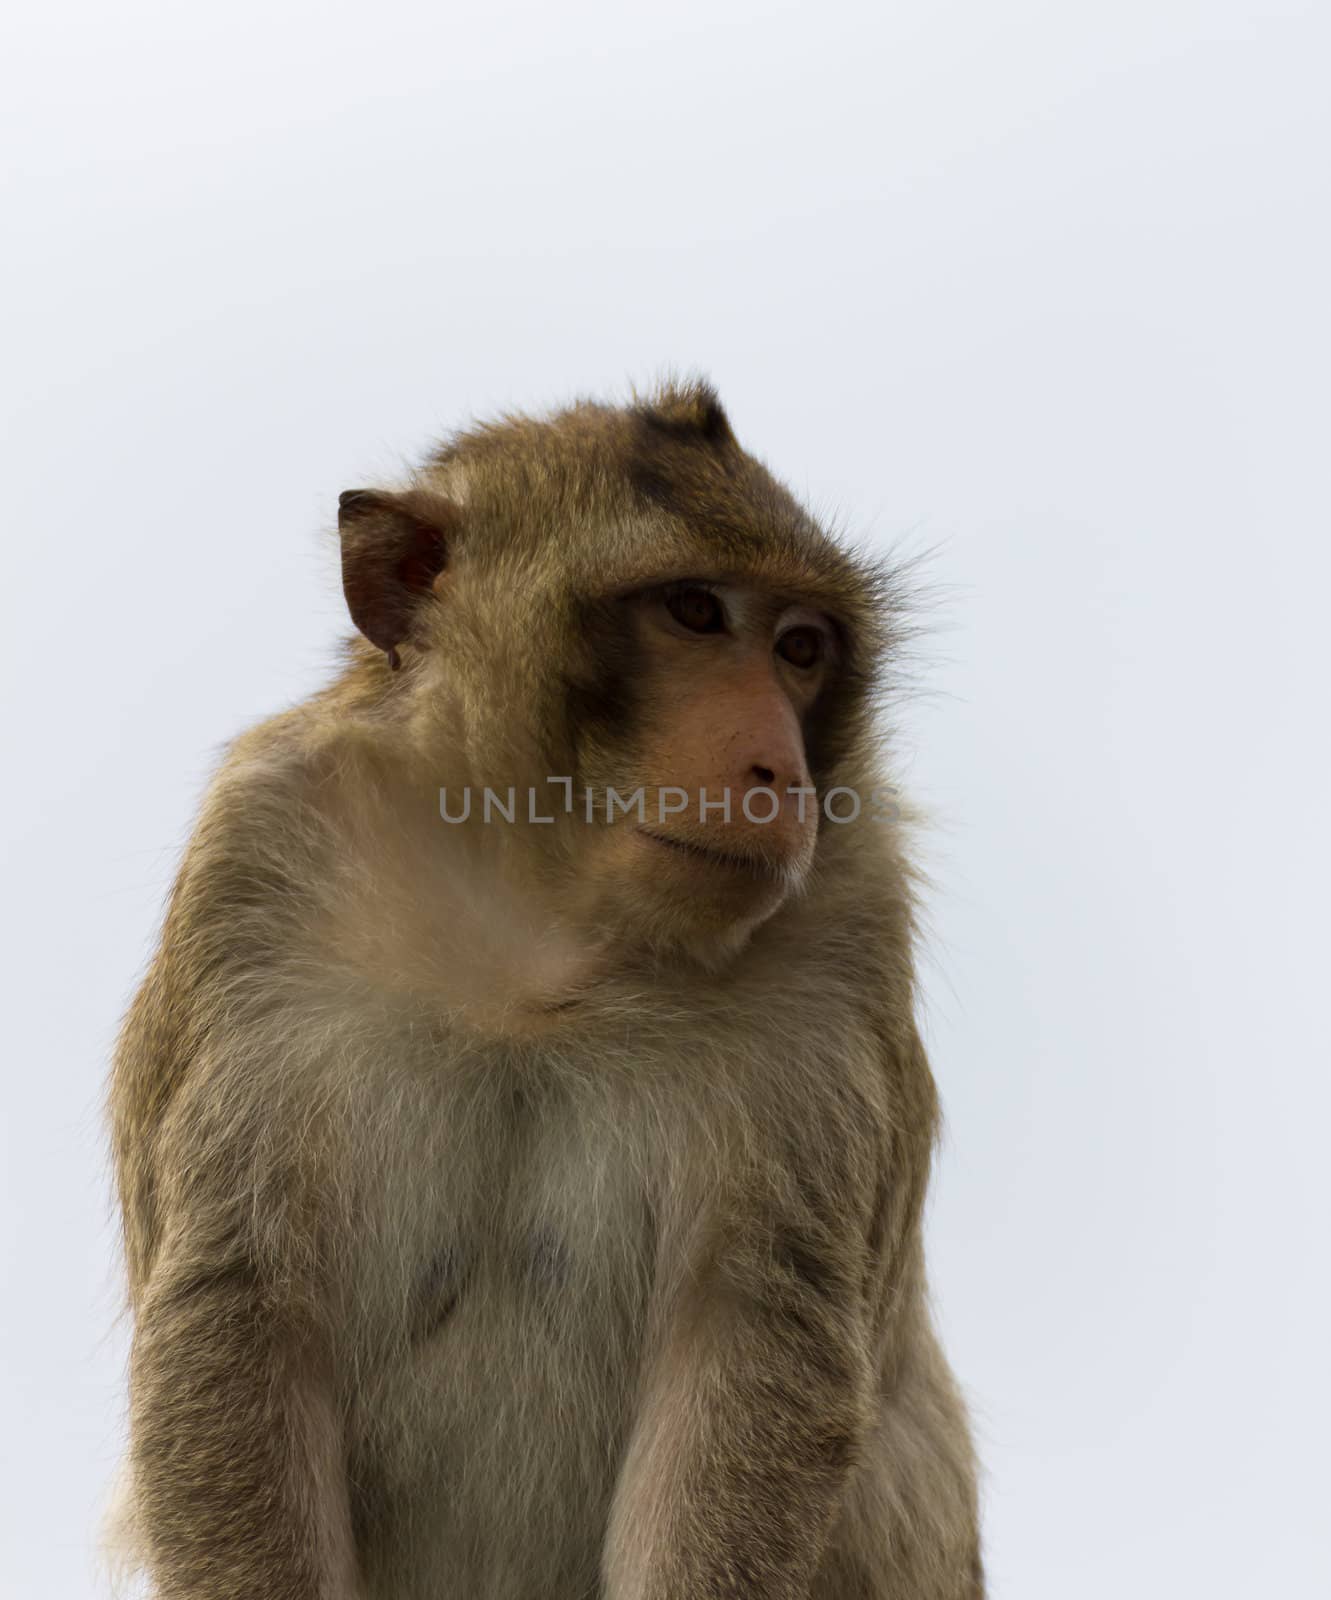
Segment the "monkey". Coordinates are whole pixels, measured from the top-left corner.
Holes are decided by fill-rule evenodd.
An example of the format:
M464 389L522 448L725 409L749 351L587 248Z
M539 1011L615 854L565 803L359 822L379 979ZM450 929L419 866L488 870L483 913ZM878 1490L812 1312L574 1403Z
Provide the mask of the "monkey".
M440 444L402 484L344 492L338 514L343 590L356 633L333 682L234 741L211 784L170 896L156 953L123 1025L110 1080L110 1123L132 1318L125 1501L136 1558L158 1600L976 1600L984 1593L973 1448L965 1408L930 1321L921 1222L940 1107L916 1019L916 879L901 811L848 816L889 774L880 710L910 622L901 569L853 553L742 447L708 382L672 379L621 404L581 400L560 411L473 425Z

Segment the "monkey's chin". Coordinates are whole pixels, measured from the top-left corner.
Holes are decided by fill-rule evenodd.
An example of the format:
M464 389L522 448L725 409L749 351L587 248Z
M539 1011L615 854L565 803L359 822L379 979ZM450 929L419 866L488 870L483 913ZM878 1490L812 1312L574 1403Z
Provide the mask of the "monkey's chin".
M782 862L756 852L734 850L686 837L680 837L645 827L638 830L639 836L656 846L684 857L686 862L694 872L708 871L713 875L722 874L760 881L783 878L786 870Z
M608 828L588 839L589 851L577 866L570 885L574 892L563 901L564 920L596 947L598 970L635 969L644 961L653 968L679 966L719 971L742 952L753 933L799 891L811 863L814 839L803 841L795 859L781 853L774 839L763 856L743 837L717 848L712 840L671 842L639 828Z
M644 829L637 834L641 854L634 874L639 884L631 913L655 956L674 958L715 971L737 957L755 930L775 914L801 883L805 863L668 836Z

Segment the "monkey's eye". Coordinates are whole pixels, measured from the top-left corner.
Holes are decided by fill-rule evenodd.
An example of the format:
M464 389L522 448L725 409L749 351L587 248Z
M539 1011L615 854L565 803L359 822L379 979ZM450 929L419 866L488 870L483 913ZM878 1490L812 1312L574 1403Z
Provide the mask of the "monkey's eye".
M797 668L806 670L818 664L825 656L825 639L821 630L813 626L797 626L786 631L778 640L775 647L778 655Z
M723 632L725 627L725 612L720 600L709 590L700 586L687 586L670 592L665 599L666 607L676 622L690 631L701 634Z

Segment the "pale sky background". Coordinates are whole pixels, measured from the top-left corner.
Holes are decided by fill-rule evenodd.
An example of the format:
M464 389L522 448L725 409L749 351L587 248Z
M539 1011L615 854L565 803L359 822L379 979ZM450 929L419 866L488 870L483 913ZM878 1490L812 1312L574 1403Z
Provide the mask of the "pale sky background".
M0 31L3 204L4 873L3 1324L0 1328L0 1594L26 1600L94 1595L93 1526L122 1443L123 1321L99 1105L108 1057L206 773L229 735L323 682L345 626L329 532L338 491L391 472L468 415L623 390L670 365L713 376L741 440L857 538L934 554L938 603L898 745L902 779L934 814L926 1028L949 1119L929 1226L938 1315L977 1419L993 1595L1009 1600L1328 1594L1327 941L1331 15L1324 5L1183 1L609 5L81 4L27 2Z

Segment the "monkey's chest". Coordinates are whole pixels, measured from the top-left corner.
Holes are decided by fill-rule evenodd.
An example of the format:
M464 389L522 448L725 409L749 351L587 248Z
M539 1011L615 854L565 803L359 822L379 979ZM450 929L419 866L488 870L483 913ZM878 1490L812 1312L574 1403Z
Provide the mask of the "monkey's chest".
M394 1195L386 1208L397 1228L375 1228L368 1276L383 1283L380 1378L355 1430L358 1540L366 1572L386 1574L378 1593L523 1597L533 1574L566 1574L570 1596L594 1592L595 1572L638 1375L654 1240L643 1167L621 1135L592 1137L554 1117L511 1138L490 1140L487 1160L461 1145L445 1146L414 1206ZM522 1541L542 1529L539 1559ZM560 1578L541 1598L563 1592Z

